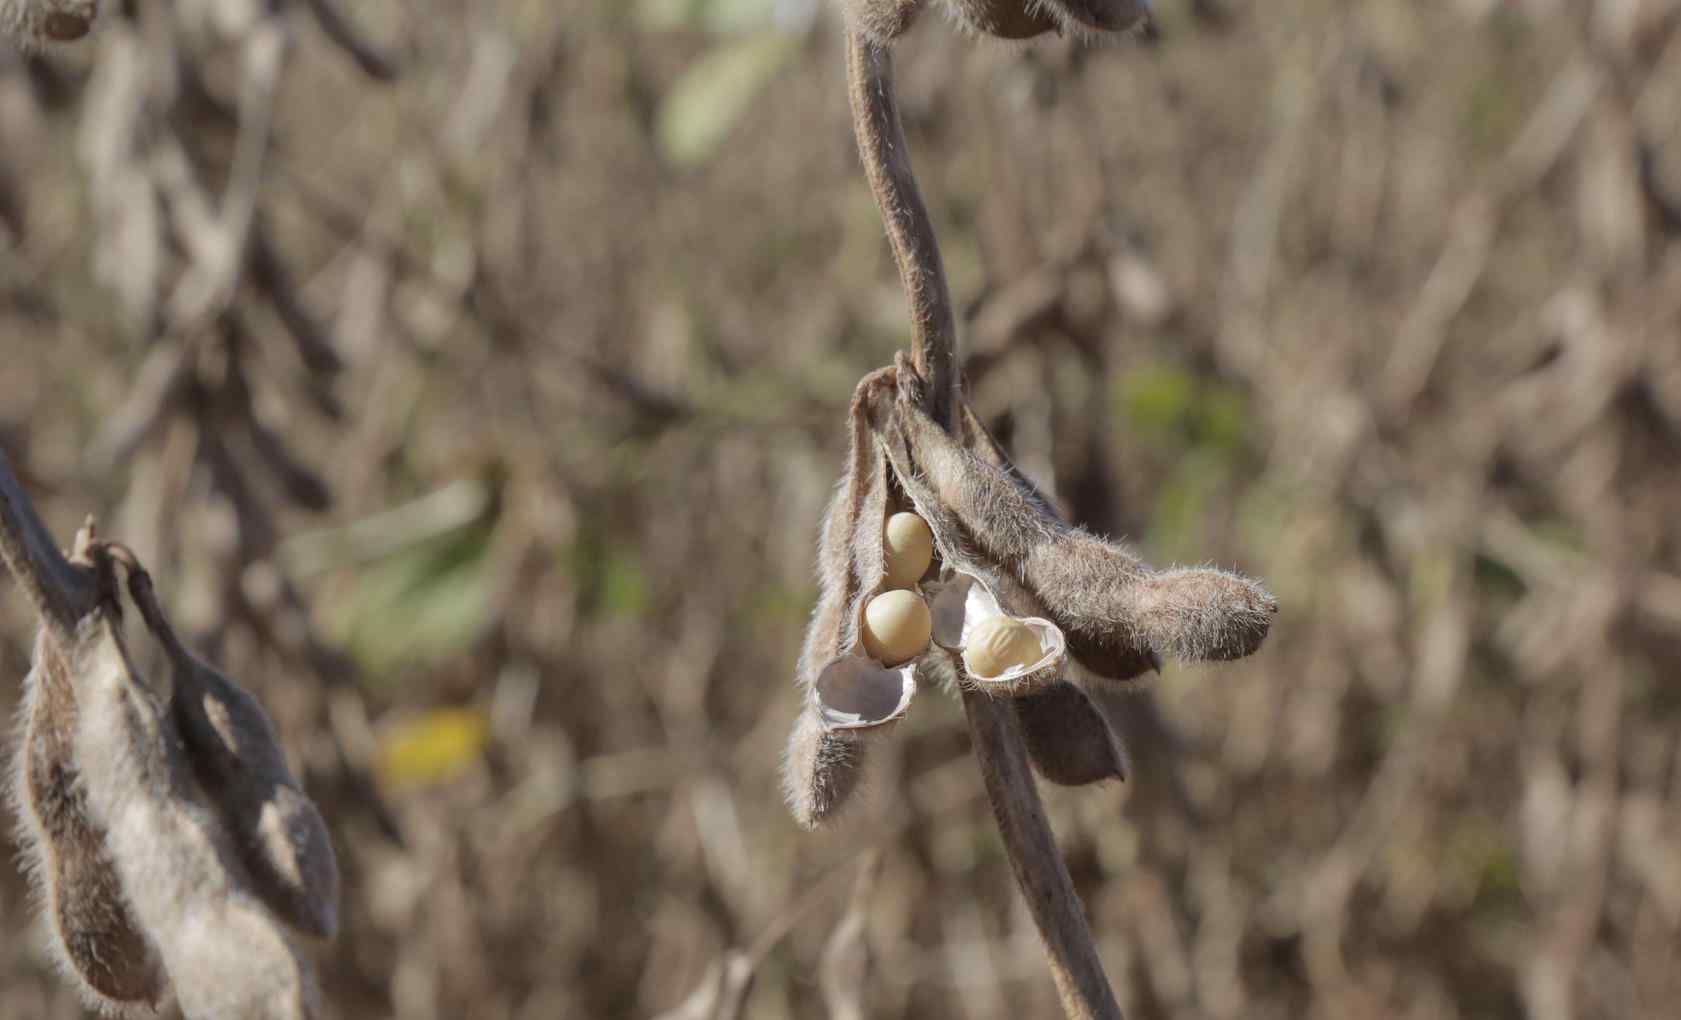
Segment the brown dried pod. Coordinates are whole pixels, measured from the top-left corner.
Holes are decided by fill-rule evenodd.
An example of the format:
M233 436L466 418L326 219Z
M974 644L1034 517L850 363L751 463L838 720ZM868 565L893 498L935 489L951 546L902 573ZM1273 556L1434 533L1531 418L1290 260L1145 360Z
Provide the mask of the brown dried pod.
M1085 689L1067 682L1050 685L1014 701L1024 741L1035 769L1047 780L1062 786L1081 786L1113 779L1126 779L1128 764L1119 735Z
M106 1015L149 1010L162 1000L167 989L160 961L129 908L105 844L105 831L88 814L85 794L73 753L78 716L70 663L80 657L64 650L59 633L43 625L36 639L32 669L25 682L20 718L22 722L11 771L10 794L19 823L19 840L25 871L41 903L55 960L93 1008ZM79 630L71 639L78 642L89 638Z
M1081 785L1125 777L1125 758L1118 738L1088 694L1067 682L1065 669L1066 635L1051 621L1039 600L1008 572L991 563L969 539L965 528L917 469L905 430L898 424L897 387L892 395L877 387L867 413L900 486L934 532L948 575L934 596L936 644L955 650L952 666L959 677L982 689L1011 694L1032 763L1045 778L1062 785ZM1037 634L1041 651L1057 650L1054 664L1030 668L1023 664L997 675L979 675L959 658L964 641L952 637L954 611L972 624L1011 615ZM965 406L960 419L964 441L990 460L1018 487L1021 497L1047 516L1056 516L1047 499L1010 465L1003 452ZM916 375L914 369L902 355L896 366L896 374Z
M1030 38L1049 31L1082 33L1123 31L1135 27L1147 18L1150 6L1143 0L946 0L947 6L961 25L969 30L999 38L1016 40Z
M49 42L67 42L81 39L90 32L98 14L98 0L0 0L0 31L15 38L24 48L35 49Z
M900 483L929 490L922 498L955 521L956 538L949 541L974 548L974 560L994 564L1001 573L1018 579L1067 635L1070 653L1092 673L1113 679L1130 679L1155 666L1158 654L1185 660L1228 660L1251 654L1265 638L1278 604L1258 582L1225 571L1194 568L1156 572L1125 548L1065 524L1009 470L963 446L929 417L923 383L906 362L898 370L898 394L892 413L899 451L893 455Z
M1039 0L947 0L947 6L960 25L969 30L999 38L1016 40L1025 39L1060 28L1061 22L1051 9L1050 5Z
M1015 700L1014 705L1031 761L1043 777L1060 785L1077 786L1112 779L1124 779L1128 769L1123 740L1083 684L1076 684L1066 680L1045 690ZM1006 474L1032 504L1045 514L1061 518L1051 501L1019 469L966 402L958 406L959 436L964 446ZM1151 659L1147 668L1159 669L1159 661Z
M168 713L180 735L186 759L207 800L218 813L251 880L253 891L281 920L303 934L329 938L336 932L340 876L325 822L291 772L272 725L259 703L230 679L192 653L182 644L159 604L148 574L135 563L128 572L129 591L148 628L171 662L173 686Z
M115 623L115 607L103 607L92 616L90 640L78 648L72 671L79 710L73 752L82 770L90 815L106 828L106 844L130 906L162 958L182 1012L190 1020L306 1020L317 1013L313 974L286 937L284 927L249 890L249 879L217 813L205 805L164 700L137 674Z
M888 590L884 533L890 507L888 469L863 415L872 393L893 391L891 368L867 376L859 385L849 413L851 436L846 475L826 514L819 546L820 594L797 668L798 681L806 695L806 704L790 738L783 771L785 792L796 820L806 828L816 827L841 807L855 789L862 770L866 740L883 733L905 714L916 691L916 659L889 668L865 653L863 630L869 600Z

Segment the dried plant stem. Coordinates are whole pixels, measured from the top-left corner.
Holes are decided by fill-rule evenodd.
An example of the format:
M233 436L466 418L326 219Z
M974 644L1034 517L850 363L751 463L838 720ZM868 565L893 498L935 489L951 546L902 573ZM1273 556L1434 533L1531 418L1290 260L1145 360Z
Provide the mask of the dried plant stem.
M0 452L0 553L19 584L48 625L61 634L68 634L97 601L97 587L91 574L74 566L65 559L11 469L4 454Z
M963 699L975 754L1012 869L1040 933L1066 1016L1074 1020L1120 1020L1122 1014L1106 977L1083 909L1052 834L1030 769L1017 718L1009 702L966 690ZM913 326L913 360L930 387L932 416L944 427L951 430L959 380L954 313L943 266L930 218L915 183L895 99L890 50L855 33L848 34L848 88L860 154L883 218L908 298Z
M864 168L879 207L907 296L913 329L912 355L918 371L928 382L932 396L931 414L949 430L959 377L956 356L956 329L949 290L931 219L916 186L895 97L891 50L854 32L848 35L848 86L854 126Z
M1008 701L966 688L962 699L971 732L972 745L1015 878L1038 928L1066 1016L1072 1020L1120 1020L1122 1014L1112 992L1085 915L1052 833L1032 776L1016 716Z

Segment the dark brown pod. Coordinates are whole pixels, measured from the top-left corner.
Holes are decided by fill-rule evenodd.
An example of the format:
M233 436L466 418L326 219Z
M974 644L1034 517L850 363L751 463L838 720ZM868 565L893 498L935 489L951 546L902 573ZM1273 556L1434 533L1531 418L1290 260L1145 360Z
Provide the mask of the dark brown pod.
M1125 757L1118 737L1086 692L1068 682L1062 682L1016 700L1015 707L1025 743L1035 768L1047 781L1066 786L1081 786L1112 779L1125 780L1126 774Z
M1059 30L1060 22L1048 5L1038 0L947 0L947 5L962 26L970 30L998 38L1017 40L1030 38L1046 32Z
M1056 10L1074 25L1088 29L1106 32L1121 32L1137 27L1149 17L1150 5L1146 0L1043 0L1044 6Z

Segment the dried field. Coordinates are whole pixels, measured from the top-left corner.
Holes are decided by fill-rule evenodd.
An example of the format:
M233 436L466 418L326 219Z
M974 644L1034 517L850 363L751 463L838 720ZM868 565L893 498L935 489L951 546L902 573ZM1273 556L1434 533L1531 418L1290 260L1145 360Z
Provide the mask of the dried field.
M94 39L29 62L0 47L0 444L65 539L88 511L142 553L195 638L264 698L333 827L347 884L343 930L319 955L333 1018L652 1018L683 1003L724 960L752 965L744 1020L823 1017L822 949L852 905L870 953L860 1005L881 1020L1053 1017L1057 1001L993 828L956 704L928 696L876 758L866 802L816 836L797 832L779 798L777 762L797 706L792 669L813 599L816 528L843 455L841 421L855 380L908 342L903 299L850 136L837 14L805 0L366 0L342 5L396 66L337 48L303 4L285 18L294 43L266 83L222 0L109 2ZM1669 1018L1681 988L1681 0L1161 1L1159 43L980 45L930 16L899 49L905 124L953 280L974 404L1072 517L1163 562L1214 562L1266 578L1284 607L1259 655L1221 668L1177 668L1122 702L1134 778L1045 796L1127 1018ZM37 948L23 879L0 868L0 1017L23 1020L83 1015ZM28 608L3 586L0 668L21 679L30 654ZM251 213L248 258L233 259L203 218L241 205Z

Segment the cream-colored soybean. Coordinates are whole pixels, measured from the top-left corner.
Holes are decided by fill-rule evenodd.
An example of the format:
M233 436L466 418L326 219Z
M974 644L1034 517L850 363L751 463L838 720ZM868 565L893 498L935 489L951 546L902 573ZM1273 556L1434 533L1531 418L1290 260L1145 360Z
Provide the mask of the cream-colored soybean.
M891 590L876 596L865 606L863 634L865 649L869 656L888 666L899 665L921 654L927 647L931 638L932 618L926 602L915 593L904 590Z
M998 615L987 618L973 627L963 650L964 665L971 676L985 678L998 677L1013 668L1032 666L1043 657L1044 651L1039 638L1027 624L1007 615Z
M918 582L931 564L933 555L933 539L928 524L914 512L900 512L890 516L886 522L884 531L885 561L888 586L895 588L910 588Z

